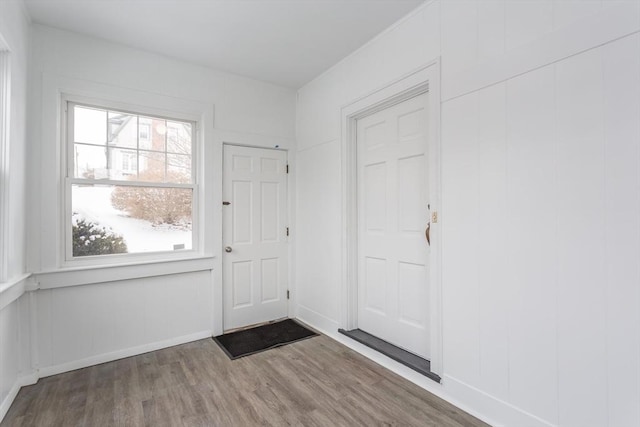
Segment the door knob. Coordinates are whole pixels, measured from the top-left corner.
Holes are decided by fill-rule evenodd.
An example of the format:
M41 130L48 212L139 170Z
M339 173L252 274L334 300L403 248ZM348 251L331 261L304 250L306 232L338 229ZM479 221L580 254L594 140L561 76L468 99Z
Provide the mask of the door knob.
M430 246L430 226L431 222L430 221L427 225L425 232L425 236L429 246Z
M225 248L225 252L229 253L232 252L232 248L230 246L226 246Z

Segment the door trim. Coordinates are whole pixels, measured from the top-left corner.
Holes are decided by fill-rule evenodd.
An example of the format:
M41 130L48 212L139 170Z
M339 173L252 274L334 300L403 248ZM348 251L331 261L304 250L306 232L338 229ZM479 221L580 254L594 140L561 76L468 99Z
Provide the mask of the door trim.
M346 330L357 329L358 303L358 254L357 169L356 120L429 91L429 112L430 116L429 137L429 186L431 211L439 212L441 206L440 133L440 61L437 59L342 107L341 113L342 193L342 268L341 311L340 327ZM431 226L430 274L431 366L432 372L442 376L443 370L442 324L441 231L440 222Z

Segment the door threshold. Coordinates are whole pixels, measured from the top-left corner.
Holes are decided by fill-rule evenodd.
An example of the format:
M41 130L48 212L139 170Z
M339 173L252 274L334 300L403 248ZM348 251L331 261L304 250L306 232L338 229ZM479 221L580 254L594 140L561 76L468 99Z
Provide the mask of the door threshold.
M429 378L437 383L441 383L441 377L430 371L430 361L407 351L359 329L355 329L348 331L339 328L338 332L366 346L371 348Z
M234 328L226 330L223 331L223 334L226 334L240 331L270 324L278 322L286 319L289 317L283 317L277 319L261 322L244 326Z

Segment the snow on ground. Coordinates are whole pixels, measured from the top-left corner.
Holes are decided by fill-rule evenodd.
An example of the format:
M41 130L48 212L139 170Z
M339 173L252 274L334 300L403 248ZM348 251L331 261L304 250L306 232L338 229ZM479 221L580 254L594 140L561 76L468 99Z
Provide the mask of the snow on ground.
M154 226L151 222L128 217L126 212L115 209L111 204L111 194L114 188L102 186L88 187L73 186L73 204L72 211L87 220L112 230L114 233L122 235L127 245L129 253L171 251L175 244L184 244L185 249L191 249L192 241L192 231L166 225Z

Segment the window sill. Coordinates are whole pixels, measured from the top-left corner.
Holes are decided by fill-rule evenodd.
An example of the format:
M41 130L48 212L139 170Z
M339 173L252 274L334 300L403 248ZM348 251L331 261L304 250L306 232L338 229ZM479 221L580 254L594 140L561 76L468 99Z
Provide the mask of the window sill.
M209 271L213 269L213 256L208 256L181 259L149 261L143 262L109 265L87 266L66 268L34 273L35 280L37 284L36 289L50 289L136 279L202 271Z
M26 291L28 279L32 276L29 274L23 274L6 282L0 283L0 311L13 302L19 298Z

